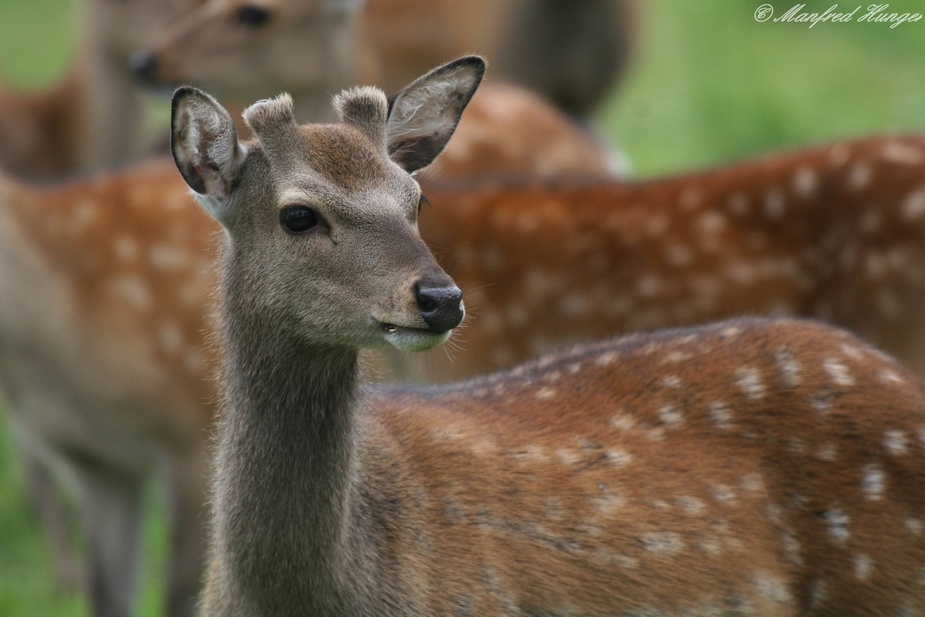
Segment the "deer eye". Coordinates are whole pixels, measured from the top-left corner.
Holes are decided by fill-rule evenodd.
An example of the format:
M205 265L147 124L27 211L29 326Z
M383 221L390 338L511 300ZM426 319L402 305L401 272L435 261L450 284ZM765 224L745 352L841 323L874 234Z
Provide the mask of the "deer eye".
M255 28L263 26L270 18L270 12L265 8L255 5L244 5L238 10L236 18L239 24L250 27Z
M280 222L284 230L292 234L303 234L310 231L318 226L320 220L318 214L310 207L303 205L291 205L283 208L279 213Z

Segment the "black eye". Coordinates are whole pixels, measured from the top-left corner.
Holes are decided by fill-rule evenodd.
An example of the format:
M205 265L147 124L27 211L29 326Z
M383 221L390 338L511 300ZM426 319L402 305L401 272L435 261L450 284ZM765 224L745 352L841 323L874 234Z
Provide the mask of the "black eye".
M237 20L239 24L254 28L262 26L270 19L270 12L266 9L262 7L254 5L244 5L237 11Z
M280 222L283 228L288 232L294 234L303 234L317 227L319 223L319 218L316 212L312 208L302 205L293 205L283 208L280 212Z

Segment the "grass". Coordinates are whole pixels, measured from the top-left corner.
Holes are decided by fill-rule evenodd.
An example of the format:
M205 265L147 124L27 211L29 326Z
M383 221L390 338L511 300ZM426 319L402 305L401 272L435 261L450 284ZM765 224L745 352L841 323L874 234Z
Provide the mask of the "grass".
M634 68L595 121L602 132L620 142L638 175L646 176L729 161L770 150L884 131L922 130L925 126L925 20L894 28L871 23L821 24L811 29L804 24L757 23L752 16L760 1L728 0L663 0L644 3L644 22ZM7 440L0 436L0 614L9 617L59 616L78 617L88 614L81 600L55 591L44 545L23 501L20 475ZM64 73L75 39L71 23L75 13L73 0L0 0L0 73L7 82L33 89L44 87ZM162 566L165 533L158 500L152 494L145 555L150 556L141 601L141 616L152 617L161 613L161 589L158 574ZM920 2L906 0L890 3L893 11L923 10ZM808 9L824 10L832 3L808 0ZM772 2L778 15L792 6L792 2Z

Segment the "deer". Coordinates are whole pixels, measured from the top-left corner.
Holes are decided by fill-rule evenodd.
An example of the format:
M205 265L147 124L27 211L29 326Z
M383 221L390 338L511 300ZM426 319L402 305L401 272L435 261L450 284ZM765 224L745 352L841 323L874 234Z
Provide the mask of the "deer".
M189 198L168 157L40 189L0 174L0 208L12 267L30 276L0 270L0 311L12 317L0 325L0 365L10 367L0 377L33 506L49 545L58 583L69 589L86 589L94 615L130 615L135 593L140 532L140 497L152 480L165 487L171 532L167 608L169 616L191 615L198 588L203 539L201 505L204 499L205 437L211 429L215 394L208 378L212 364L205 334L213 329L206 316L212 279L206 266L212 259L212 220L194 211L181 229L162 225L164 206L175 209ZM510 178L562 174L610 176L612 167L607 150L539 96L500 83L479 94L458 129L455 144L426 174L435 181L459 181L486 171ZM45 280L61 300L56 304L80 306L80 312L50 317L40 308L49 300L33 290L36 280ZM75 552L68 519L69 502L74 502L82 534L88 538L88 564ZM32 255L42 255L43 275L20 264ZM74 331L70 346L53 346L52 323L58 336ZM62 224L45 226L41 222L52 211ZM120 479L101 487L100 476ZM109 386L88 375L107 375ZM82 371L65 370L71 362L83 367ZM119 237L112 244L105 240L112 233ZM139 355L139 340L148 342ZM81 362L82 355L99 361ZM24 311L23 321L13 318Z
M155 103L138 84L127 64L133 51L152 42L177 17L202 4L203 0L145 0L141 2L121 3L108 0L87 0L80 3L79 18L80 41L74 64L59 82L46 91L35 93L18 91L7 84L0 94L0 166L24 179L41 180L80 175L103 168L121 165L154 147L149 124Z
M922 294L921 220L925 166L925 136L885 135L766 155L753 160L651 180L502 177L477 179L429 173L453 151L451 146L417 176L428 198L419 217L420 233L466 296L467 318L451 337L452 354L436 350L410 359L381 351L364 359L370 377L387 381L446 382L469 378L574 344L620 334L749 315L789 316L820 319L855 331L925 376L916 307ZM121 508L119 520L137 520L137 496L152 479L166 486L173 547L167 553L180 564L201 563L203 510L189 505L204 502L208 436L213 433L217 387L209 378L216 370L211 312L217 223L189 202L188 190L169 158L39 189L0 174L0 385L21 453L40 470L66 479L89 537L91 606L115 595L127 607L136 569L134 550L103 550L139 544L126 525L110 526L86 508L104 501L83 496L80 478L89 459L108 476L134 480L109 487L115 494L105 501ZM172 564L168 606L189 606L199 588L198 568ZM54 510L44 532L64 544ZM473 109L468 107L450 143L462 137ZM134 459L146 451L161 464L142 466ZM533 132L540 138L552 127L536 126ZM460 149L482 160L485 151ZM148 444L125 450L119 443Z
M588 0L578 3L563 3L552 0L481 0L462 3L446 0L290 0L271 3L236 0L210 0L161 35L149 48L139 48L130 61L139 77L157 85L196 84L229 100L248 101L285 90L300 100L299 113L306 121L330 120L329 94L357 82L374 83L393 93L432 66L476 49L492 59L493 72L501 79L536 92L575 118L587 120L618 85L631 60L639 9L632 0ZM303 60L294 64L293 55Z
M483 74L480 57L463 57L420 77L389 103L381 89L360 86L337 95L338 123L299 125L289 95L256 103L243 112L254 138L240 142L230 115L212 96L188 86L174 92L171 147L178 170L203 209L222 226L217 307L221 353L221 401L211 502L210 555L202 615L459 615L492 614L829 615L916 614L925 610L920 570L925 559L922 422L925 392L914 375L852 334L812 321L747 318L609 340L550 355L501 373L438 387L376 388L363 379L359 350L389 346L404 351L425 351L446 342L466 314L461 289L439 265L415 228L423 194L412 174L438 155Z
M282 6L272 21L283 23L292 36L258 37L258 45L248 44L250 34L264 24L256 14L269 9L248 5L234 7L243 14L237 21L230 19L229 7L199 0L147 0L129 3L94 0L81 4L82 40L78 62L60 84L45 92L27 95L0 90L0 166L21 178L47 180L120 166L158 148L145 134L151 132L153 99L137 78L154 66L146 53L136 51L180 27L192 27L200 44L217 42L200 30L221 17L249 36L221 39L224 46L237 42L233 54L223 48L220 62L203 50L213 71L225 67L222 76L236 96L247 98L255 91L276 90L273 81L281 80L305 102L305 120L319 121L328 113L327 95L355 81L349 77L359 72L359 27L363 2L332 2L324 11L314 4ZM432 173L455 176L481 173L489 169L511 174L552 174L615 175L626 166L607 146L539 95L511 84L499 83L480 91L458 141ZM393 30L402 19L412 18L408 9L393 15L391 10L375 10L366 20L374 22ZM274 64L272 54L281 52L320 59L316 62ZM544 136L533 129L538 122L551 132ZM304 73L313 67L324 73L324 78ZM290 71L279 74L279 66L288 66ZM253 53L265 46L273 52ZM195 60L195 49L186 52ZM249 26L248 19L261 23Z

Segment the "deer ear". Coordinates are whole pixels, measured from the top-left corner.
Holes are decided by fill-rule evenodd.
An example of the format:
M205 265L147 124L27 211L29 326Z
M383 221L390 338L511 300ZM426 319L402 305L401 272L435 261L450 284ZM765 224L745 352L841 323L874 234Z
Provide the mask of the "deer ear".
M407 171L412 172L429 165L443 149L454 132L462 114L482 79L486 65L484 60L477 56L466 56L437 68L414 81L390 99L386 130L388 152L391 158Z
M171 146L173 157L182 176L191 189L196 193L198 200L214 219L221 220L223 213L223 206L229 197L237 173L245 157L245 149L238 140L234 124L228 112L210 95L191 87L182 87L175 91L172 101L171 120Z

